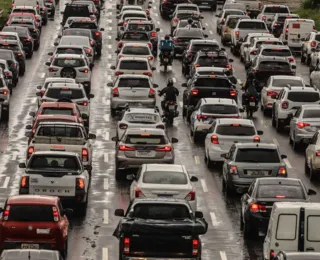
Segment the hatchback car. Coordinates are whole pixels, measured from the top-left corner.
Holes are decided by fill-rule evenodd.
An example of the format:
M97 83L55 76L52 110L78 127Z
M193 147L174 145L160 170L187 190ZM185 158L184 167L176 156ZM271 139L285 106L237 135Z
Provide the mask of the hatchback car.
M177 143L179 140L175 138L169 139L164 129L146 128L129 128L123 135L120 140L115 137L111 139L117 142L116 146L115 165L116 163L115 176L116 180L122 180L128 173L128 169L138 169L142 164L149 163L158 163L173 164L175 159L174 152L173 143Z
M133 57L122 57L118 62L116 66L111 66L110 68L115 71L115 76L117 76L125 74L146 75L150 77L152 77L152 72L157 69L155 67L151 67L148 59L147 58Z
M151 50L153 50L152 48L153 46L151 42L150 43L150 38L148 33L143 31L127 31L123 33L120 38L116 38L116 39L118 42L117 46L117 50L120 51L125 43L147 43Z
M118 60L122 58L133 57L139 57L148 59L151 66L152 66L154 62L154 58L150 48L148 44L144 43L125 43L120 51L121 52L116 51L118 54L116 62L117 63L120 61Z

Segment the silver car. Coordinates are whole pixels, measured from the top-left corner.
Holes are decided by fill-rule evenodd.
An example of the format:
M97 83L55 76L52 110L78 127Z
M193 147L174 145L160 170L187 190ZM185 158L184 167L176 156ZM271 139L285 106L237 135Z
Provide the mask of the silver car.
M59 251L55 250L46 250L40 249L42 250L30 249L12 249L10 250L4 250L1 255L1 259L4 260L23 260L27 259L30 260L40 260L44 259L49 260L61 260L63 259Z
M314 104L315 105L310 104L310 105L306 104L301 106L294 115L290 114L291 119L290 124L290 131L289 136L290 142L295 150L302 144L308 144L314 135L320 128L320 105Z
M115 78L114 82L107 83L108 87L112 87L110 98L111 115L115 117L117 110L122 110L126 104L132 107L142 106L145 107L154 108L156 104L156 97L155 88L158 88L158 85L152 83L150 77L143 75L121 75Z
M228 153L221 154L221 157L224 158L222 183L223 189L227 194L237 190L238 188L245 189L249 187L254 179L262 177L287 177L286 163L282 160L288 157L285 155L281 155L277 145L268 143L261 143L257 144L251 143L234 143L231 147Z
M142 164L157 163L173 164L175 159L174 152L173 143L177 143L178 139L175 138L169 139L164 129L146 128L130 128L125 133L120 140L116 137L111 138L113 141L117 142L116 146L115 165L116 165L115 172L115 176L116 180L122 180L128 173L128 169L138 169Z

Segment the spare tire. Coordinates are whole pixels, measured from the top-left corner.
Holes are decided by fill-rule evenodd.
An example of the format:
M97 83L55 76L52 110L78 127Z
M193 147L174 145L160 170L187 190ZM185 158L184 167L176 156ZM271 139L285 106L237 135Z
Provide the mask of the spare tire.
M75 79L77 75L77 74L75 69L71 67L66 67L62 69L60 75L61 77L66 78L71 78Z

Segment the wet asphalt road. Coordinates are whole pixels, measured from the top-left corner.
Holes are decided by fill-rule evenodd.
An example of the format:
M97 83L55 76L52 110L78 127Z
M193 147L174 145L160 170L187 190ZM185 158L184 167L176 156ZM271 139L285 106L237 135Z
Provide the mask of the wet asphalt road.
M112 234L119 219L112 214L116 208L126 208L129 202L129 183L116 183L114 176L114 144L110 138L115 135L115 122L110 115L109 101L110 89L105 85L111 80L113 73L108 67L115 65L116 35L116 2L107 0L101 18L100 26L105 28L103 50L101 59L97 61L93 70L92 93L96 96L91 102L90 132L95 133L98 139L93 143L94 149L93 175L89 199L89 206L87 215L84 220L72 219L72 229L69 238L69 251L68 260L91 259L113 260L118 258L118 241ZM240 197L227 198L222 194L221 175L220 169L208 170L204 162L204 150L202 146L194 144L189 135L189 125L182 119L180 106L180 117L175 119L174 126L168 129L168 136L179 138L179 143L175 145L176 157L176 163L185 164L191 175L198 176L199 182L195 185L198 198L198 207L204 214L209 224L208 234L202 236L203 250L202 259L206 260L213 259L262 259L262 249L263 237L259 240L251 242L244 241L240 230L239 219ZM48 59L47 53L54 50L53 43L59 33L61 18L57 10L55 20L50 22L43 29L40 48L27 63L27 68L25 76L21 78L17 87L13 89L13 96L11 102L9 123L0 123L0 203L3 203L8 195L17 194L21 171L18 167L18 163L24 161L27 144L27 139L25 135L25 126L32 122L28 112L36 110L36 86L45 80L47 68L44 64ZM313 197L313 201L320 201L320 184L311 184L303 170L304 164L304 154L295 152L290 148L287 134L279 134L272 128L270 119L259 111L253 115L257 129L265 131L261 141L276 143L280 145L281 152L288 155L287 165L289 170L289 176L301 178L308 187L317 190L319 195ZM172 77L176 78L176 86L182 91L181 85L185 80L181 73L181 62L177 59L174 63L171 71L165 74L160 69L158 64L157 70L154 74L154 82L162 88L167 77ZM163 36L170 31L170 22L162 19L158 13L159 1L153 0L152 9L152 17L156 25L161 28L160 34ZM210 39L214 38L220 41L220 37L216 33L216 19L211 11L205 11L203 22ZM245 82L245 70L238 58L232 56L228 49L230 57L235 59L233 65L236 77ZM308 68L298 60L297 74L309 79ZM60 9L63 9L64 2L60 2Z

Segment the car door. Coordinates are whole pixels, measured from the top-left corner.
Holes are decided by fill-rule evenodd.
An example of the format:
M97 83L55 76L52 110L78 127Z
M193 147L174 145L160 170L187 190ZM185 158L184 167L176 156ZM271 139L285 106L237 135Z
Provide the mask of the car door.
M316 132L312 138L310 142L310 143L306 149L306 160L309 166L311 166L310 162L312 161L313 156L315 152L316 145L318 142L318 138L319 132Z
M295 129L297 121L298 122L302 109L303 108L299 108L296 112L293 117L290 121L290 133L291 137L293 136L293 132ZM294 140L293 138L292 140Z
M194 125L197 119L197 115L200 114L200 110L201 100L199 100L190 118L191 122L191 126L194 131Z

